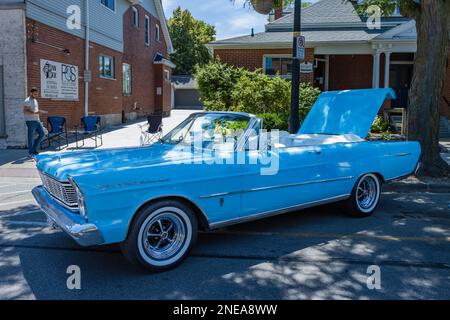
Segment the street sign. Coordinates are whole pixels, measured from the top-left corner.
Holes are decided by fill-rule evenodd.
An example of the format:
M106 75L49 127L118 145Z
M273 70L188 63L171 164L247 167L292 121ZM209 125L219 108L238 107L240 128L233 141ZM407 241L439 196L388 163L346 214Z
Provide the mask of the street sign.
M90 70L84 70L84 81L87 82L91 82L92 80L92 74Z
M296 50L296 54L295 58L301 60L305 60L305 37L303 36L298 36L296 39L296 46L297 46Z

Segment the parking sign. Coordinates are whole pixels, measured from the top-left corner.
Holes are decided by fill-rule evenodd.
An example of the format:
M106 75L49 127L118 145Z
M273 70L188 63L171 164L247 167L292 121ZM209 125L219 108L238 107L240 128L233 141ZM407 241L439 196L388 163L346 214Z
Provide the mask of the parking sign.
M297 53L295 58L299 59L300 60L304 60L305 58L305 37L303 36L298 36L297 39L297 46L296 53Z

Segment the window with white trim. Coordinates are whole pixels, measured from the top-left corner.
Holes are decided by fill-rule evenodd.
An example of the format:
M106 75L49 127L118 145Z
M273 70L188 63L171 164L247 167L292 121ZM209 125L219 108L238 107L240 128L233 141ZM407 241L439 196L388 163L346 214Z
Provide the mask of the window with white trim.
M102 4L106 7L113 11L115 11L115 0L101 0L101 4Z
M110 56L103 55L99 55L99 73L101 78L114 79L114 58Z
M168 69L164 69L164 80L169 81L171 81L171 74L169 70Z
M158 41L159 43L160 39L160 28L158 24L156 24L155 29L155 37L156 41Z
M133 26L138 28L139 26L139 16L137 8L133 7L132 8L132 22Z
M145 16L145 42L147 46L150 46L151 41L150 34L150 18L147 16Z
M286 77L287 78L292 76L292 58L288 57L276 56L265 56L264 59L264 73L270 76L274 76L278 75L282 77Z
M128 96L132 94L132 72L131 65L124 63L123 66L123 95Z

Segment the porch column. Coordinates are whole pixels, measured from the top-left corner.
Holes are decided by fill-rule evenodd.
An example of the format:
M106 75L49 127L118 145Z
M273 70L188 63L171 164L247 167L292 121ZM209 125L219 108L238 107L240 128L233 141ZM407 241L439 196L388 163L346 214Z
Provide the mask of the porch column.
M391 53L390 51L386 51L385 54L385 73L384 86L385 88L389 88L390 82L390 59Z
M381 52L377 50L373 55L374 59L373 64L373 88L379 88L380 74L380 56Z

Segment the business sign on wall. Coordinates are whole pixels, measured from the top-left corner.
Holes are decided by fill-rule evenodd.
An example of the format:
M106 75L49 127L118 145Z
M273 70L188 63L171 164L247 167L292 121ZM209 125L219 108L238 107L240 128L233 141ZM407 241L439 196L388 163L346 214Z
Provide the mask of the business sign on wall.
M314 67L312 63L310 63L304 62L306 63L301 63L300 66L300 72L303 73L309 73L313 72L313 69Z
M42 59L40 60L41 80L41 95L43 98L74 101L79 100L79 80L78 67L76 66Z

